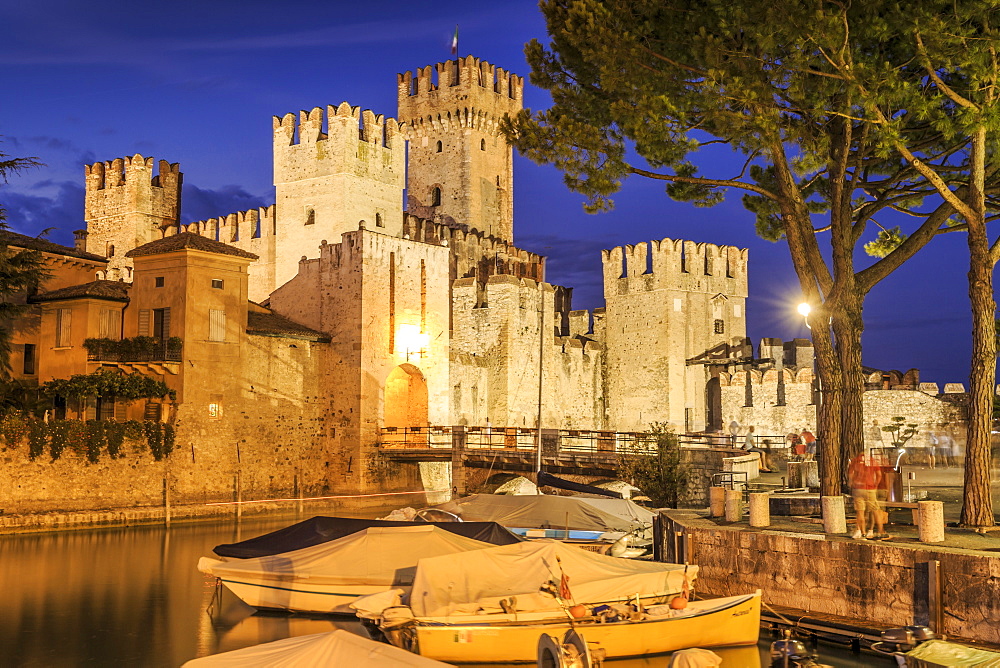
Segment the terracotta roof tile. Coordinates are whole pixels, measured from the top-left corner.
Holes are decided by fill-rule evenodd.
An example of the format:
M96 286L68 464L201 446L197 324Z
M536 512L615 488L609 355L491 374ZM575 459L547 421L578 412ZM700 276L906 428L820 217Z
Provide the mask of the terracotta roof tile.
M135 257L153 255L172 252L184 249L188 249L247 258L254 260L258 259L257 255L230 245L200 235L187 232L183 232L153 241L128 251L125 257Z
M80 251L74 248L61 245L41 238L28 236L7 230L0 230L0 244L22 248L37 250L42 252L78 258L101 263L106 262L106 258L95 254Z
M80 298L94 298L112 301L129 302L128 292L131 284L115 281L99 280L83 284L63 288L34 295L29 297L29 301L34 302L53 301Z
M247 333L268 336L282 336L292 338L306 339L321 342L330 342L329 336L292 321L284 317L272 312L265 313L253 311L248 311Z

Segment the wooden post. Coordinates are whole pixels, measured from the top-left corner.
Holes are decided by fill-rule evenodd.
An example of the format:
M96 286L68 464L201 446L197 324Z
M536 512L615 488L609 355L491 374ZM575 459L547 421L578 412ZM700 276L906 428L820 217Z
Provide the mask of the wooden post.
M751 527L766 527L770 525L769 505L770 493L762 492L764 493L751 493L749 496L749 523Z
M237 472L235 478L236 504L236 516L238 521L241 520L242 514L242 495L241 472Z
M918 506L919 520L918 533L920 542L940 542L945 539L943 509L943 502L937 501L919 501Z
M821 506L824 529L825 533L832 534L842 534L847 533L847 529L844 498L841 494L836 496L821 496Z
M171 503L168 476L165 475L163 479L163 497L165 516L164 514L165 526L169 527L171 523Z
M742 518L742 490L736 489L725 489L725 520L731 522L739 522Z
M927 562L928 570L928 605L929 625L934 632L940 636L943 632L943 605L942 596L941 565L939 560L930 560Z
M725 513L725 495L726 489L722 487L709 487L710 507L710 517L722 517Z

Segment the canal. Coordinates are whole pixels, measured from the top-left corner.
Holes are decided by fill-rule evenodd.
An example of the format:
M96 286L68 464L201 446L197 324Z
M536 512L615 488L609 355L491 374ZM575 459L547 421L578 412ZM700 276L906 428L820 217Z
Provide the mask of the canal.
M170 528L151 526L95 529L0 536L0 588L4 598L0 610L0 666L21 668L108 667L176 668L189 659L297 635L302 635L342 628L365 635L359 623L347 619L255 614L226 591L220 603L215 597L214 581L195 570L197 561L219 543L237 542L287 525L301 518L272 516L230 521L211 521L175 524ZM837 667L895 665L873 656L858 656L844 649L820 645L822 660ZM768 642L763 640L757 652L749 648L723 652L726 666L746 668L766 664ZM613 662L614 668L665 667L668 662L664 656L648 659ZM346 516L378 516L385 509L373 508Z

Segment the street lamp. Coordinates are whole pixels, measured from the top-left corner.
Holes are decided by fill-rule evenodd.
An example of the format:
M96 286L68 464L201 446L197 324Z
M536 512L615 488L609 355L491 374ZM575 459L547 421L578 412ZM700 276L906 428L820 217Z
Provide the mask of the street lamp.
M805 323L807 328L812 329L808 321L808 317L811 311L811 307L809 303L802 302L798 305L797 310L799 314L803 316Z

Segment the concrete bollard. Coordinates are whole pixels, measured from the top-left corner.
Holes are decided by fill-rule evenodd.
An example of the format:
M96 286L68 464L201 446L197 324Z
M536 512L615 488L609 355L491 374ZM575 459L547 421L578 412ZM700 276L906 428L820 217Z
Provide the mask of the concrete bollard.
M710 507L710 517L722 517L725 513L725 495L726 489L722 487L709 487Z
M802 462L800 472L802 484L799 486L811 488L818 488L820 485L819 479L818 462L814 460Z
M821 496L821 506L824 529L824 532L830 534L843 534L847 532L844 498L841 494L836 496Z
M769 509L770 493L751 493L749 496L749 523L751 527L766 527L770 525L770 514Z
M725 520L731 522L739 522L742 518L742 491L738 489L725 489Z
M940 542L945 539L944 530L943 502L937 501L919 501L918 504L919 522L918 533L920 542Z

